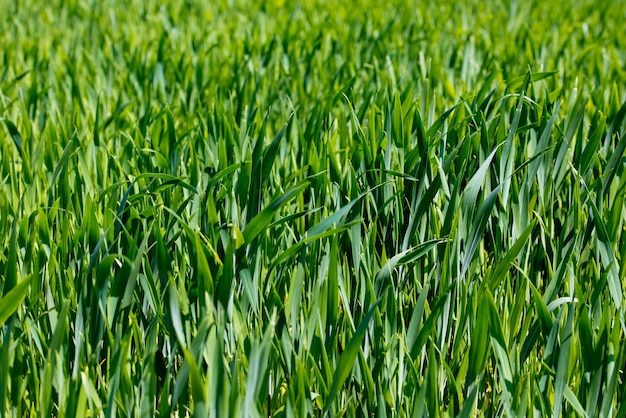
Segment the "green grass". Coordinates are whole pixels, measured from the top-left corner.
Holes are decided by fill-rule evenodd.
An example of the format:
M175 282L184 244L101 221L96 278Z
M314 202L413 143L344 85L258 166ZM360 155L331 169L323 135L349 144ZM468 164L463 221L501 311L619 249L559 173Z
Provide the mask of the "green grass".
M626 7L619 1L576 0L556 7L544 2L465 0L438 4L422 1L285 1L151 2L148 1L2 1L0 52L0 416L499 416L613 416L626 414L622 375L626 362L625 323L626 195L626 37L622 36Z

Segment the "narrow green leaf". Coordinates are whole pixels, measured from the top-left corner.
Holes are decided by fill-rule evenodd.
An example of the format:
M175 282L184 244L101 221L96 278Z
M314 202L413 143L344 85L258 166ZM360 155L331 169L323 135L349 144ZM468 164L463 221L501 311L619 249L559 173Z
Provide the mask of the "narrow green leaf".
M471 333L468 374L467 374L465 386L468 388L474 383L485 370L485 366L489 353L490 346L489 341L489 326L490 310L489 303L486 299L486 293L483 293L476 308L476 316Z
M502 381L501 388L502 393L501 398L504 403L507 415L511 415L511 403L513 400L514 377L510 359L509 352L502 329L501 321L492 295L489 289L485 289L486 296L483 300L489 307L489 330L491 342L491 346L497 362L500 377Z
M32 276L29 276L21 281L9 291L8 291L0 301L0 328L7 321L10 316L14 314L19 307L26 296Z
M488 281L490 291L493 292L502 280L513 262L520 252L525 246L527 241L531 234L536 224L536 221L532 221L526 228L512 247L508 250L504 256L492 270L488 273L487 278L488 276L487 283Z
M205 386L196 361L193 355L187 350L183 348L184 357L189 369L190 382L194 404L194 417L207 417L206 402L206 395Z
M414 248L403 251L389 259L385 265L381 269L377 275L375 281L375 292L378 297L382 297L384 291L390 284L391 277L393 270L397 267L414 262L418 260L432 250L436 246L446 242L446 240L435 239L424 243Z
M130 271L121 303L119 307L120 311L125 309L131 305L133 298L134 290L137 280L150 235L146 234L140 245L134 260Z
M363 340L373 314L375 310L380 302L378 301L370 308L341 355L338 365L333 375L331 388L328 396L325 401L324 414L328 413L339 391L349 376L354 365L355 360L361 348L361 344Z
M52 175L50 183L52 185L56 180L61 171L65 165L71 153L75 148L77 141L75 134L73 134L64 149L62 154Z
M470 208L474 206L480 189L483 186L489 166L495 155L497 150L501 144L492 151L469 181L463 191L463 208Z
M169 310L172 322L173 327L179 342L183 348L187 346L183 323L181 316L180 306L177 293L177 289L175 285L171 279L168 286L169 302Z
M561 345L558 354L558 362L556 372L555 381L554 407L553 416L557 418L561 416L562 405L562 401L566 387L568 386L569 368L571 345L573 333L573 325L575 314L575 308L573 300L568 306L568 311L566 323L563 334L561 338Z
M477 213L471 228L462 264L461 277L465 277L467 271L474 256L474 254L482 237L488 220L490 216L498 194L500 190L500 186L498 186L489 194L479 209Z
M564 393L564 397L568 402L581 417L587 418L587 414L585 410L575 394L570 388L569 386L565 386Z
M626 148L626 134L619 138L619 128L625 119L626 117L626 100L620 108L618 112L611 122L605 136L605 149L611 143L613 134L617 132L619 141L616 147L611 150L611 157L606 165L605 172L609 173L604 177L602 185L603 193L605 193L617 173L617 170L624 155Z
M250 244L254 238L255 238L270 224L276 213L282 206L309 186L310 182L306 179L290 189L283 194L276 197L249 222L243 231L243 237L246 244Z
M9 120L4 118L0 118L4 122L16 148L23 159L22 137L19 131L14 123Z

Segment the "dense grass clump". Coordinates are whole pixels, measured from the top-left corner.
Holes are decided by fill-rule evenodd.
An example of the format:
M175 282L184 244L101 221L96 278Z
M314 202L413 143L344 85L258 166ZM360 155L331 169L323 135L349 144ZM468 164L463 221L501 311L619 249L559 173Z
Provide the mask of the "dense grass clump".
M622 36L626 12L624 2L576 0L559 5L536 1L280 1L128 1L2 1L0 47L0 416L473 416L609 416L626 414L626 400L621 389L625 362L626 208L626 37Z

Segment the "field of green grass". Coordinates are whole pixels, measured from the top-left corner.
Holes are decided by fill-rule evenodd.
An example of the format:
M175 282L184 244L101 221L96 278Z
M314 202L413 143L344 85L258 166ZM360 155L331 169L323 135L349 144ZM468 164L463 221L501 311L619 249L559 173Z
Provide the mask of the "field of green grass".
M618 0L575 0L561 4L540 1L308 0L143 1L137 0L0 0L0 341L0 417L255 416L285 417L626 416L625 371L626 365L626 154L626 4Z

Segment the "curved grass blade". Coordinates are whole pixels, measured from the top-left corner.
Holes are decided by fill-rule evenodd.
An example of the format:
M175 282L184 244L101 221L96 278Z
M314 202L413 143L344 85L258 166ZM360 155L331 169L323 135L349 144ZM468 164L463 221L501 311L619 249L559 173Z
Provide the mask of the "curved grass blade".
M479 243L482 238L485 227L489 218L501 186L497 186L487 197L479 209L475 219L473 223L469 237L469 241L462 264L461 277L464 277L474 256L474 254Z
M382 297L382 294L390 283L392 272L396 267L411 263L416 261L422 257L439 244L446 243L447 239L435 239L424 243L416 247L403 251L389 259L379 272L376 277L374 286L377 297Z
M22 136L14 123L9 120L4 118L0 118L0 120L3 120L8 131L18 151L19 155L23 158Z
M487 281L490 291L494 291L504 277L511 265L522 249L523 249L535 226L537 221L533 221L524 231L518 239L499 262L490 272L487 276Z
M345 350L341 355L337 368L333 375L332 383L329 395L325 401L324 415L328 414L336 396L350 374L355 363L356 357L361 349L361 345L373 314L380 301L377 301L369 310L362 321L347 345Z
M568 386L568 380L571 346L573 335L573 323L575 315L575 306L573 300L568 306L568 313L566 323L558 356L558 361L555 379L554 407L553 416L557 418L561 416L562 402L566 387Z
M307 180L304 180L281 195L276 197L249 222L242 233L245 243L249 244L270 224L276 213L285 203L308 187L311 183Z
M21 281L0 299L0 326L1 328L8 319L19 307L26 296L32 276L30 276Z

